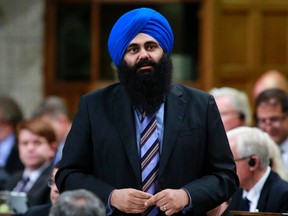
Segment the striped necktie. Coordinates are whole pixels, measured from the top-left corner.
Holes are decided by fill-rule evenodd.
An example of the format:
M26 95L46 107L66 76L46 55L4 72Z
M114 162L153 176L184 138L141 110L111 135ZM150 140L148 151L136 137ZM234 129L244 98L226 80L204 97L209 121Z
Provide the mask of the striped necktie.
M23 177L21 181L19 182L18 183L13 191L22 192L27 192L27 188L26 188L29 181L30 181L29 177Z
M160 154L159 147L160 146L158 138L157 129L156 118L156 114L148 115L144 112L141 116L140 120L141 126L141 133L140 137L141 137L140 143L141 153L141 161L142 183L142 189L143 191L151 194L155 194L157 188L157 184L159 167ZM142 214L151 216L153 215L157 215L158 209L155 205Z

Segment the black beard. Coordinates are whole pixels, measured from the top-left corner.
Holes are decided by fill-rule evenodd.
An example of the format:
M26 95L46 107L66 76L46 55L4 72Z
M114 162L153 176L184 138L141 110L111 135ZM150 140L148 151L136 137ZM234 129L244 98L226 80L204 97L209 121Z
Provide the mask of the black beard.
M139 62L131 69L124 60L119 66L118 77L121 83L122 82L133 105L140 109L142 111L146 111L147 114L151 114L157 111L164 100L165 94L169 91L171 83L172 73L173 68L172 63L170 56L164 54L159 63L149 60L143 60ZM152 66L152 69L140 71L139 68L144 65Z

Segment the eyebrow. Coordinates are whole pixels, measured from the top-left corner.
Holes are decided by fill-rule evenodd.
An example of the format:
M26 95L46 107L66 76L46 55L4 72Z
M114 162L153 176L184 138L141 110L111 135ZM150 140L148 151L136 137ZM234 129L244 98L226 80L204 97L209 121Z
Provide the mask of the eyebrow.
M158 42L152 40L151 41L147 41L143 44L145 45L150 44L158 44ZM138 43L132 43L130 44L129 44L127 48L136 46L140 46L139 45Z

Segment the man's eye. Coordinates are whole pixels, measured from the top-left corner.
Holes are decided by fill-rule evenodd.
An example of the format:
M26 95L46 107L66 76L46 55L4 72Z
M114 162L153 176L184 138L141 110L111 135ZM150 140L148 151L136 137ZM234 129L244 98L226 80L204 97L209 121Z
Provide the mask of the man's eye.
M151 50L155 49L155 45L152 45L148 46L148 49Z
M136 53L137 52L137 48L133 47L132 47L127 50L127 51L131 53Z

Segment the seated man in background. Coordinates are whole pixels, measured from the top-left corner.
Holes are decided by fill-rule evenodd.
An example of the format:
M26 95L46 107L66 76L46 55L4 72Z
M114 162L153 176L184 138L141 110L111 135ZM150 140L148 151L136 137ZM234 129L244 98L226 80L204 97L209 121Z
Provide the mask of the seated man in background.
M17 127L18 137L18 146L21 160L24 165L24 171L21 171L12 175L10 180L6 184L4 187L7 190L19 192L23 192L27 193L28 202L28 206L30 206L48 203L50 202L50 190L47 184L48 180L50 177L53 166L52 160L55 154L56 136L53 129L50 124L40 119L34 119L21 122Z
M255 107L255 121L258 127L269 134L273 140L277 143L281 150L283 160L287 171L288 169L288 97L287 93L279 89L269 89L264 91L256 98Z
M69 113L68 108L65 102L61 97L55 96L49 96L43 100L35 110L33 114L33 117L39 117L44 119L48 121L54 129L56 134L57 140L57 149L54 160L54 164L58 162L61 158L62 156L62 152L66 138L67 135L71 127L71 121L69 117Z
M220 88L213 88L210 92L214 97L221 116L222 121L224 125L226 131L228 131L234 128L241 126L250 126L251 124L251 108L249 102L248 97L245 92L239 91L239 90L228 87L224 87Z
M52 206L57 200L59 196L59 192L55 183L55 177L57 170L58 172L59 164L60 161L56 163L52 172L51 177L48 182L48 186L50 187L50 199L51 203L41 205L37 205L30 207L24 216L48 216L49 214L50 209Z
M251 122L251 110L247 94L239 90L227 87L223 87L221 88L213 88L210 92L214 97L220 113L226 131L242 126L250 126ZM281 152L279 146L274 142L270 142L269 148L270 156L271 160L272 170L278 173L284 180L288 181L288 173L285 167L284 161L281 157Z
M20 160L17 145L17 141L15 131L17 123L23 119L22 111L20 107L11 97L4 95L0 95L0 190L2 190L3 186L10 175L17 171L22 170L24 166Z
M83 189L79 189L77 190L67 191L61 194L57 201L56 202L51 208L49 216L101 216L105 216L106 214L105 206L99 198L91 192Z
M232 152L236 161L237 172L240 182L240 188L232 197L229 207L232 210L237 210L255 212L278 212L280 213L288 211L288 183L280 178L274 171L272 171L269 165L269 142L273 142L268 134L257 128L245 127L239 127L228 132L227 134Z

